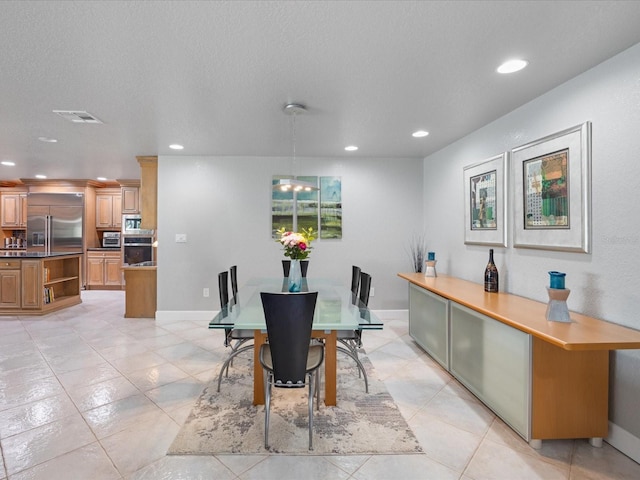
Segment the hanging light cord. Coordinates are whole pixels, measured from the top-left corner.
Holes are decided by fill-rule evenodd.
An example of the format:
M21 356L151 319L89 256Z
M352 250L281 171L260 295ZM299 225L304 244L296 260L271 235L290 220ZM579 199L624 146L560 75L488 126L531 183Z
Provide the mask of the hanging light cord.
M292 174L294 179L297 178L297 173L296 150L296 119L297 113L293 113L292 118L292 129L293 149L292 170Z

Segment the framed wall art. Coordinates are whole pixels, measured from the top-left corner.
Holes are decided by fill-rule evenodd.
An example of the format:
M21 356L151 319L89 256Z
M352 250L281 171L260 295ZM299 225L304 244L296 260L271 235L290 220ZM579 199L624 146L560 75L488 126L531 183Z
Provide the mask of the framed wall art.
M325 239L342 239L342 210L341 187L341 177L333 176L320 176L320 238Z
M463 168L464 178L465 232L465 244L478 244L500 246L507 246L506 206L505 201L507 197L507 183L508 153L506 152L479 163L468 166Z
M514 246L518 247L590 253L591 167L591 122L586 122L579 125L513 149L511 153L514 194L513 202L514 208Z

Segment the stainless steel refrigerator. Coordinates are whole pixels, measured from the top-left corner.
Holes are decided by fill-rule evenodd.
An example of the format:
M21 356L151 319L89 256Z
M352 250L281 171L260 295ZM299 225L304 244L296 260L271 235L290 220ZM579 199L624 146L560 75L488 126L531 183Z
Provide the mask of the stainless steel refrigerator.
M82 193L29 193L27 197L27 250L31 252L43 252L50 253L54 252L83 253L83 245L84 197Z

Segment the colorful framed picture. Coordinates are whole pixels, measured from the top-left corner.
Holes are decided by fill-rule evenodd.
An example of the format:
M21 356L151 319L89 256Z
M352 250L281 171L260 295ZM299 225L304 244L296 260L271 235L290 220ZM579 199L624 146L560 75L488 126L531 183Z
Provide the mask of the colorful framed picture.
M478 244L498 246L507 246L506 205L505 203L508 177L507 173L508 163L508 153L506 152L481 162L463 168L464 185L465 225L465 244Z
M514 191L514 246L518 247L590 253L591 169L591 122L582 124L513 149L511 155Z

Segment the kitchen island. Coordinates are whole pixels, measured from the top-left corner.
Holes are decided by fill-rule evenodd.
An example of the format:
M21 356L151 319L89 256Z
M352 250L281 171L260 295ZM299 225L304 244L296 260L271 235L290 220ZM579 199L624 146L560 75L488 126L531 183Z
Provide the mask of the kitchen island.
M157 298L157 264L153 261L149 261L122 267L125 279L125 318L155 318Z
M80 277L82 253L78 252L69 253L61 252L1 251L0 256L0 316L15 315L40 315L81 303L81 281Z

